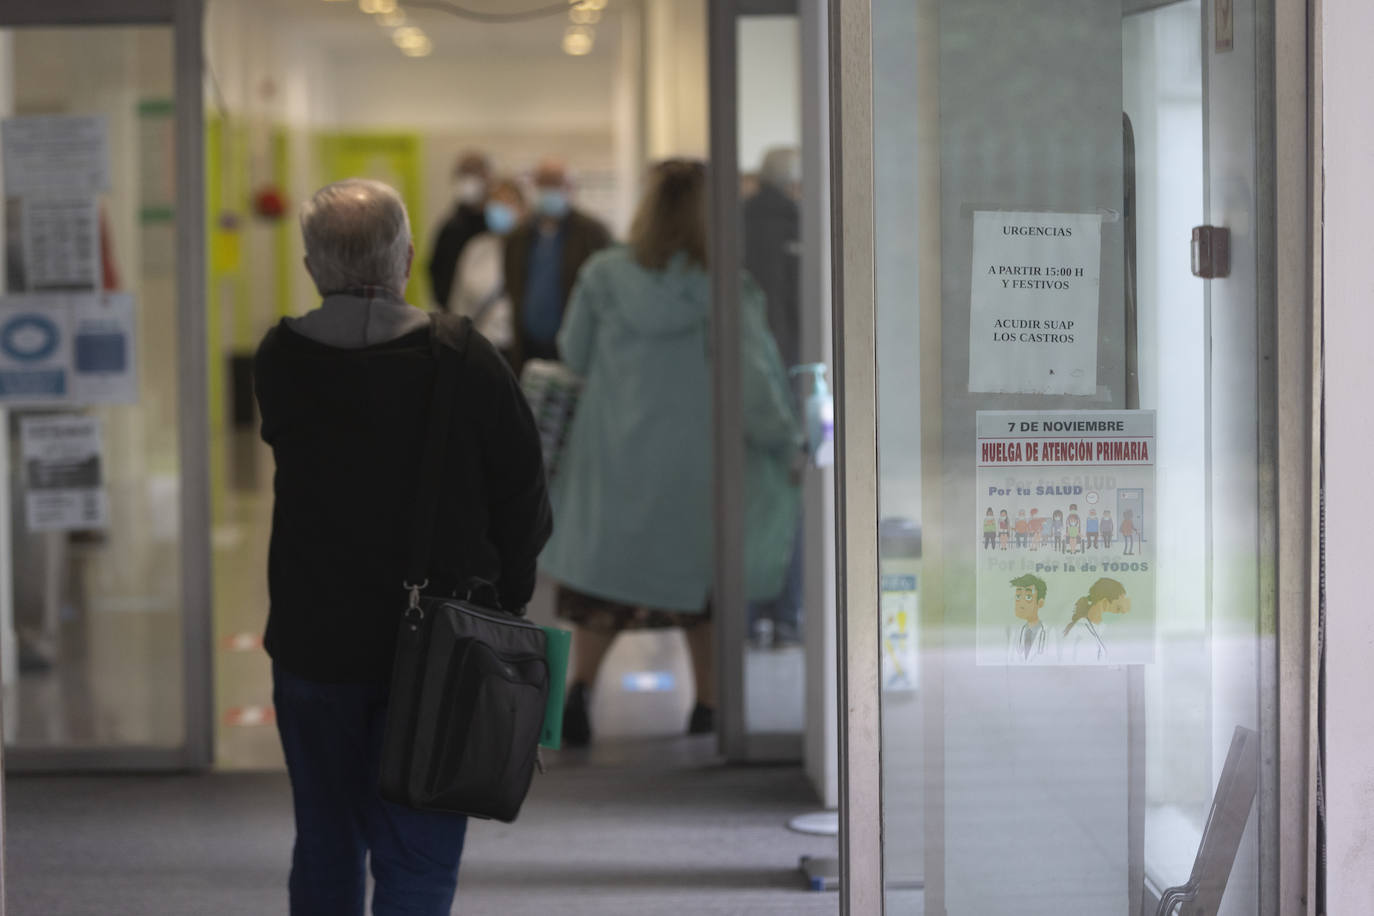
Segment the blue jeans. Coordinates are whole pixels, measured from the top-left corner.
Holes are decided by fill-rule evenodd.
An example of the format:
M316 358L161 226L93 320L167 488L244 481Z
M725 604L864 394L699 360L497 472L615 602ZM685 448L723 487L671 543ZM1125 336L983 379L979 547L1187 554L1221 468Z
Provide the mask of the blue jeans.
M382 800L376 790L385 723L386 690L373 686L317 683L294 675L274 665L274 700L278 726L291 782L297 831L289 887L291 916L363 916L366 886L365 860L369 852L375 885L373 907L374 916L448 916L452 906L467 823L465 816L415 811Z

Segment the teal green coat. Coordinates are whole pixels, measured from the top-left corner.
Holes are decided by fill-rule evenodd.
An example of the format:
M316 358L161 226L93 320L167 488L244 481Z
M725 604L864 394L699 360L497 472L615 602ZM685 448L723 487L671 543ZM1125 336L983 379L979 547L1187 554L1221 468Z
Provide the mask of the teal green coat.
M575 590L635 606L687 612L704 610L712 585L712 389L709 344L710 282L707 273L677 256L663 272L644 269L621 247L596 254L581 270L558 341L563 361L586 380L552 490L556 530L540 561L544 572ZM746 278L741 289L742 396L747 446L747 562L750 599L770 598L780 591L797 523L798 493L789 476L801 440L783 365L766 323L762 293Z

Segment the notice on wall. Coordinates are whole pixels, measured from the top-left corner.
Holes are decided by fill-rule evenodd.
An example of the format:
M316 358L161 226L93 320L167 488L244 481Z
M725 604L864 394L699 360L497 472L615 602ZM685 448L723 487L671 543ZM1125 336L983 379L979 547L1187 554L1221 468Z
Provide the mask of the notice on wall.
M891 692L914 692L918 686L916 628L918 617L918 597L915 575L883 575L882 580L881 606L882 626L882 678L883 690Z
M977 546L977 660L979 665L1050 666L1143 664L1153 662L1155 622L1155 551L1153 534L1155 487L1155 412L1137 411L980 411L977 415L976 481L978 500L974 535Z
M138 396L134 299L129 293L93 293L89 294L30 294L0 297L0 404L86 404L135 403Z
M80 198L27 197L22 199L21 222L24 275L27 290L35 292L73 290L92 291L101 287L101 264L98 202L94 196Z
M35 416L21 419L21 448L26 488L26 518L29 529L35 531L105 529L109 523L109 503L104 478L101 426L98 418L82 416Z
M975 210L973 226L969 392L1059 395L1096 395L1097 333L1100 281L1101 215L1096 213L1056 213Z
M24 116L7 118L0 124L0 148L3 152L5 194L11 197L72 196L91 196L109 190L110 182L107 125L103 116Z

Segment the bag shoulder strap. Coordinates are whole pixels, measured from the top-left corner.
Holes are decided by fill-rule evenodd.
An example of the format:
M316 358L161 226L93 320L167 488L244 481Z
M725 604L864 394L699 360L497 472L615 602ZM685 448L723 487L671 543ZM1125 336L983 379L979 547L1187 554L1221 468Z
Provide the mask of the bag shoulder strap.
M452 424L453 408L461 371L466 361L473 324L468 317L441 316L438 312L431 315L431 352L436 365L434 388L431 395L429 423L421 457L413 517L412 547L406 569L405 589L411 592L413 601L418 599L418 592L427 585L439 504L439 493L443 480L448 434ZM451 327L451 343L446 344L443 339Z

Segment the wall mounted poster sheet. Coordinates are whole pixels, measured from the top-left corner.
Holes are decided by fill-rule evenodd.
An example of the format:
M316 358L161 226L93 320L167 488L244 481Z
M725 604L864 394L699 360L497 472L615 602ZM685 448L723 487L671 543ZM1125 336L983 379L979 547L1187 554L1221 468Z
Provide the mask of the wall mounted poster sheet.
M0 404L66 404L71 405L135 403L138 397L136 322L134 298L128 293L44 293L0 297Z
M30 531L105 529L109 523L109 504L104 482L101 424L98 418L87 416L34 416L21 419L21 442L26 488L26 518Z
M1137 411L980 411L977 415L977 518L974 525L977 548L977 660L979 665L1115 665L1153 662L1155 622L1155 412Z
M975 210L973 227L969 381L969 392L1059 395L1096 395L1097 351L1101 245L1101 215L1096 213L1058 213Z

